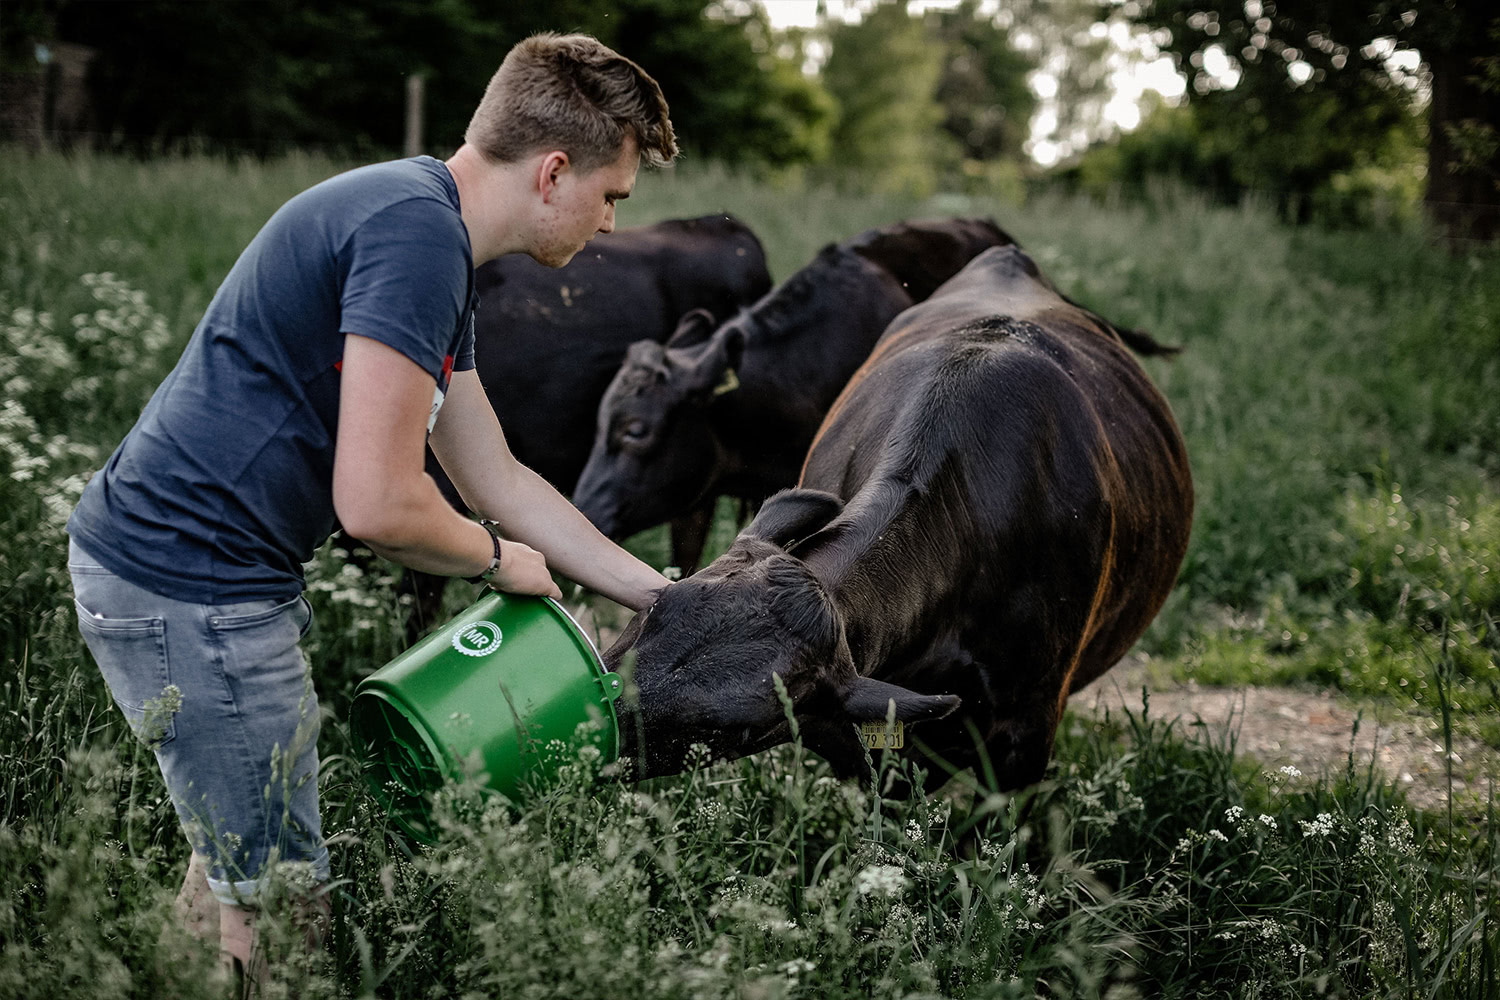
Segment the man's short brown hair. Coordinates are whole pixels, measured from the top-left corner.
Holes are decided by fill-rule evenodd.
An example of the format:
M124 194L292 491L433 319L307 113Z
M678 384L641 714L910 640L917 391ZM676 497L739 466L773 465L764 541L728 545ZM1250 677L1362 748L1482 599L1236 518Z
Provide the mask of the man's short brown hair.
M658 85L640 66L587 35L543 33L527 38L512 49L490 81L465 133L465 141L491 160L514 163L540 150L562 149L580 169L590 170L616 161L627 135L632 136L644 161L656 167L670 162L678 153L667 104Z

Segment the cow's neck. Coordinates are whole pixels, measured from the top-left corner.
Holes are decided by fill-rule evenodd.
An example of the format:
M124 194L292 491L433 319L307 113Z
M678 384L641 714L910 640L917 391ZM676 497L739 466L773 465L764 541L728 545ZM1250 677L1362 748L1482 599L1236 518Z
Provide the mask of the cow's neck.
M962 575L950 563L958 557L954 548L932 530L944 520L930 516L931 498L908 483L884 480L866 484L827 533L827 541L801 556L832 595L840 612L855 665L863 675L879 675L892 660L902 659L931 644L930 623L938 619L930 612L950 601Z

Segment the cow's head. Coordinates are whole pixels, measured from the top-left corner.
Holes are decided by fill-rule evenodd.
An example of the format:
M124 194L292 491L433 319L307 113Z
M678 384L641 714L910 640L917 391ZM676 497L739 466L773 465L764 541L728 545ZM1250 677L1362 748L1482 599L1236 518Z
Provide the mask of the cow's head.
M806 745L830 760L839 774L858 774L863 765L863 749L856 730L857 722L887 719L893 703L895 718L908 723L941 717L956 708L960 699L951 695L930 696L859 675L850 654L841 617L828 591L805 564L788 550L836 517L842 506L837 497L812 490L790 490L773 496L725 554L696 575L667 588L653 606L636 617L604 658L613 670L633 652L638 708L627 705L621 719L622 753L634 760L639 778L681 771L694 744L705 745L715 759L733 759L791 740L791 728L773 677L779 677Z
M594 446L574 492L574 502L605 534L620 538L667 520L692 507L705 495L718 470L721 450L706 412L716 394L734 386L734 374L744 349L745 333L736 318L715 330L713 315L701 309L688 313L665 345L646 340L635 342L600 403Z

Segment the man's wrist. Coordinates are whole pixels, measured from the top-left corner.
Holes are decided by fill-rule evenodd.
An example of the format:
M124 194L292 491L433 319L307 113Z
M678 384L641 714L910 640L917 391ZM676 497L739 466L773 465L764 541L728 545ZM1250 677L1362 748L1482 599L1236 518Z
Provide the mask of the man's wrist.
M483 526L490 535L492 546L492 556L489 564L480 574L466 578L469 583L486 584L490 583L499 572L502 564L503 558L500 537L496 523L487 519L480 519L479 524Z

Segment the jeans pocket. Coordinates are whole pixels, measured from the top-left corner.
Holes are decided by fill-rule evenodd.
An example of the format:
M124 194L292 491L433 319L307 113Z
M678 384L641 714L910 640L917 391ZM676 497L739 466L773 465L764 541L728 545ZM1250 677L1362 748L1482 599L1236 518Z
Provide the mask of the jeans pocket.
M304 630L311 613L310 606L302 596L298 595L290 600L281 602L270 600L255 601L226 607L234 609L234 613L209 616L208 621L212 628L219 631L231 631L253 628L274 621L284 615L294 612L299 632Z
M217 607L213 610L227 613L211 614L206 621L221 655L221 664L238 700L249 688L258 689L270 682L277 665L289 669L292 664L305 665L297 646L311 623L311 607L301 595L286 601L265 600Z
M167 652L165 623L162 617L108 618L91 611L75 599L80 631L104 678L114 700L137 737L150 746L160 747L176 737L175 716L181 706L182 694L171 682Z

